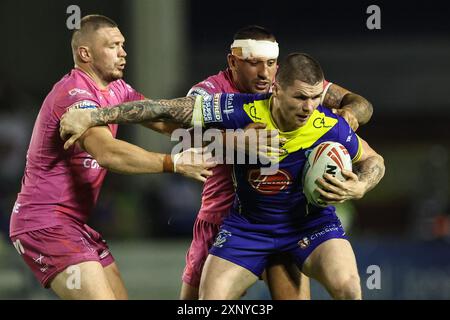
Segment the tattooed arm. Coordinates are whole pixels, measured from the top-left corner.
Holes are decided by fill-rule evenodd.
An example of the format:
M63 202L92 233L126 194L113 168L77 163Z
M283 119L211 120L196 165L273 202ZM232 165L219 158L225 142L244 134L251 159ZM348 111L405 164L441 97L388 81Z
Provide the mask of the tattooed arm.
M378 154L361 138L363 154L360 160L353 165L353 172L350 171L342 170L342 174L347 180L342 182L328 174L324 174L324 179L318 179L318 186L317 191L320 193L323 200L330 204L343 202L350 199L360 199L369 191L373 189L380 181L384 175L385 171L384 161L383 157Z
M335 84L331 84L326 93L323 102L324 107L337 110L335 112L344 117L353 129L356 130L359 126L367 123L370 119L373 113L373 107L371 103L363 97L352 92Z
M62 139L71 136L65 143L64 148L67 149L90 127L113 124L142 123L152 121L170 121L178 124L183 127L190 127L193 115L194 107L197 97L186 97L170 100L143 100L124 103L110 108L96 109L72 109L67 111L63 116L60 123L60 134Z

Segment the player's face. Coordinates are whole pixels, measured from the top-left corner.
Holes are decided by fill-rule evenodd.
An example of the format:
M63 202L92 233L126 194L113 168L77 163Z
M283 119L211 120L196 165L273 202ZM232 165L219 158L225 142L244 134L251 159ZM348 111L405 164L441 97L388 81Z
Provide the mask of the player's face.
M282 117L283 127L288 128L288 131L294 130L306 124L310 116L320 103L320 99L323 92L323 82L321 81L314 85L310 85L304 82L297 80L292 84L283 89L279 84L276 84L274 95L278 101L280 113L281 119Z
M261 59L245 60L233 55L230 55L229 60L229 65L232 71L233 79L234 83L239 91L243 93L267 93L271 87L277 70L277 59Z
M126 63L126 53L124 49L124 45L125 39L118 28L101 28L96 31L92 48L92 63L98 75L105 81L109 83L123 77L123 73Z

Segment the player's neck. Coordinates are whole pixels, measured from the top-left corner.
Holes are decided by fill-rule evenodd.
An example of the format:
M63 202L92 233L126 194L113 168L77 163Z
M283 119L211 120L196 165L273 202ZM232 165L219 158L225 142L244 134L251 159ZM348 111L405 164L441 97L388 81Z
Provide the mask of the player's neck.
M271 116L276 126L280 131L285 132L289 132L295 130L299 128L293 128L287 125L287 123L283 117L283 116L277 101L276 98L272 97L270 105L270 108Z
M99 88L99 89L103 90L107 88L109 83L109 82L102 80L95 71L94 69L88 66L85 66L77 64L76 63L75 68L80 70L89 76L96 84Z

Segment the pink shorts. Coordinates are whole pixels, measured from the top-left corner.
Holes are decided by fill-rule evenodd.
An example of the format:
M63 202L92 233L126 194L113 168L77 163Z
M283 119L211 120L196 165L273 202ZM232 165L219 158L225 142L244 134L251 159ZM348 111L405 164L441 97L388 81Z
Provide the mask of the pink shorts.
M183 282L194 287L199 287L202 270L210 249L219 230L219 225L210 223L197 217L194 224L193 233L193 239L186 255L186 265L182 277Z
M40 283L46 288L50 287L50 283L56 275L63 271L69 266L88 261L99 261L104 268L114 262L113 258L106 243L102 238L100 234L85 224L80 224L75 222L71 222L66 224L27 232L11 237L12 242L16 249L23 258Z

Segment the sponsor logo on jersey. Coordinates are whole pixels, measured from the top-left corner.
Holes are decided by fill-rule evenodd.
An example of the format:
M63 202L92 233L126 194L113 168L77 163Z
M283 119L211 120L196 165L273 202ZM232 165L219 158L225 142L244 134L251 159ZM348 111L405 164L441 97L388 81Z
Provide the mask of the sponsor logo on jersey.
M213 122L213 117L212 102L212 98L210 95L207 99L203 99L203 107L202 105L203 113L203 117L204 123L208 123Z
M96 103L90 100L81 100L71 105L68 109L94 109L99 107L100 106Z
M233 102L234 94L228 94L226 99L225 108L223 111L223 112L227 117L228 120L230 120L229 115L233 113L234 111L234 107Z
M228 237L232 236L231 232L228 231L224 229L221 229L217 235L214 244L213 242L213 246L220 248L222 248L224 243L226 242Z
M75 88L71 89L68 93L69 95L74 96L78 94L85 94L89 96L92 96L92 94L86 90L77 88Z
M222 118L220 104L220 99L221 95L219 94L215 94L214 97L214 117L215 121L220 122L222 121Z
M326 123L325 118L323 117L318 117L313 120L313 126L316 128L331 128L332 126Z
M314 240L323 236L330 232L342 231L342 225L331 224L326 226L320 231L313 233L310 237L311 240ZM342 234L345 235L345 234L346 233Z
M265 175L261 174L260 168L257 169L249 170L248 175L248 182L257 192L268 195L274 195L279 193L288 189L293 182L291 175L287 171L280 169L274 174L270 175Z

